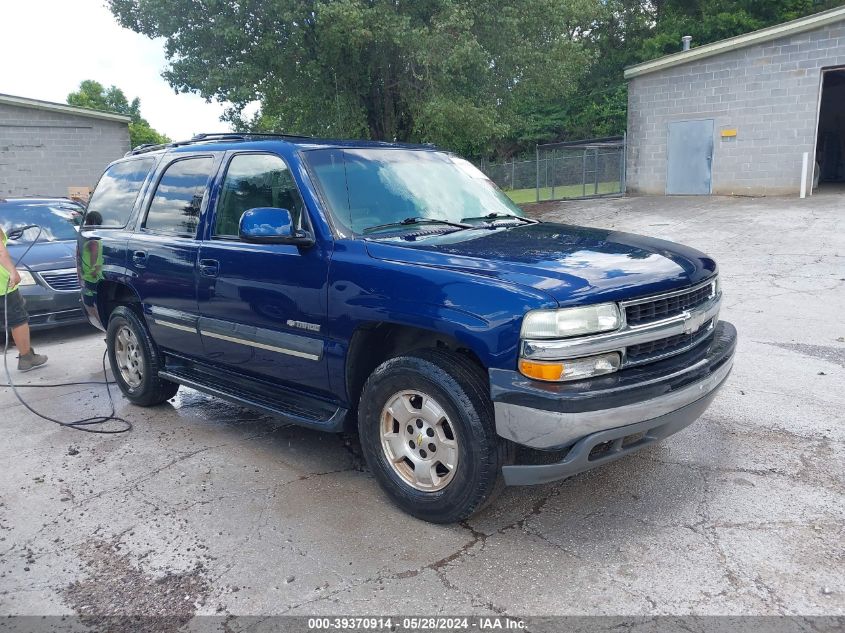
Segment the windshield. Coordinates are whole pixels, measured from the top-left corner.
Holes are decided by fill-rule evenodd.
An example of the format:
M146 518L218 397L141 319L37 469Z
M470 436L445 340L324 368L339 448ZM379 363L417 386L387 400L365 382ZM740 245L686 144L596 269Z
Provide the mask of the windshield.
M84 210L81 206L68 202L31 202L23 203L7 202L0 204L0 226L7 235L13 228L32 224L40 226L42 230L40 236L37 228L28 229L24 231L21 237L15 240L10 239L9 243L32 243L37 237L39 242L49 242L65 240L75 240L77 235L77 228L81 222Z
M371 227L398 223L410 218L437 220L459 223L468 218L477 220L493 214L497 216L523 216L522 211L479 170L466 160L441 152L425 150L379 149L338 149L306 151L306 159L323 193L336 225L345 233L362 234L369 228L371 232L386 231L418 231L419 223L407 222L399 226L386 226L373 231ZM428 231L437 226L421 219ZM442 225L445 230L456 230L448 225Z

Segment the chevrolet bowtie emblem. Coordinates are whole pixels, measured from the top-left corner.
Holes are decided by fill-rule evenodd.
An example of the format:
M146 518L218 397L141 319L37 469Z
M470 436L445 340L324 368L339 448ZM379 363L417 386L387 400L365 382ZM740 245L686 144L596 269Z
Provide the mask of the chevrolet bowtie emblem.
M699 330L705 319L706 315L703 313L693 314L689 312L683 312L684 324L684 334L691 334Z
M423 435L421 432L416 438L418 446L421 446L423 442Z

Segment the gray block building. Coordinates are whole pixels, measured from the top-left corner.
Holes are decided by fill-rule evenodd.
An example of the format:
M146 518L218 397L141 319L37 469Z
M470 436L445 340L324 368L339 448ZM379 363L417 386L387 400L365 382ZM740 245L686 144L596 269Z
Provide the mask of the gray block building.
M8 95L0 94L0 197L49 196L68 196L72 188L79 189L93 188L108 163L124 155L130 148L128 124L131 120L128 116Z
M800 192L804 152L808 153L807 194L811 193L815 177L823 188L845 187L845 6L755 32L697 47L627 68L624 75L629 82L627 189L632 194L657 194L791 195Z

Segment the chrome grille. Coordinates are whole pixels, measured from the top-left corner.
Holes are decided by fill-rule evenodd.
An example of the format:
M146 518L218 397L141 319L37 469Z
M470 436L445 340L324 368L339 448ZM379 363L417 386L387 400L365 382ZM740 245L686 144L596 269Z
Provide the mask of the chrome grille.
M714 320L710 320L699 328L696 332L680 334L640 344L628 346L626 350L626 358L625 365L629 366L647 363L681 353L701 343L712 332L714 325Z
M80 291L80 285L76 269L62 269L64 270L45 271L38 274L46 284L53 290L65 292L76 291Z
M704 304L713 296L715 291L714 287L715 281L711 281L698 287L653 299L646 298L641 301L626 303L625 309L627 324L632 327L661 320L672 317Z
M521 344L521 354L523 358L545 361L552 361L582 358L599 354L618 352L622 357L622 367L645 364L684 352L705 342L713 332L717 323L721 301L721 294L715 277L703 283L681 290L620 302L620 306L628 319L619 329L585 336L550 340L540 339L522 339Z

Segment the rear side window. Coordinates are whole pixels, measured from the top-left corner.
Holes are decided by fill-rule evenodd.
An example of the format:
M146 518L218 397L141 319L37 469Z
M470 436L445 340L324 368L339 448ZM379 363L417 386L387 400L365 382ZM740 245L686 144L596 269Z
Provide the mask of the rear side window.
M149 172L155 164L155 160L151 158L121 162L111 166L102 176L90 200L85 220L85 225L120 228L125 227L131 214L138 194Z
M164 172L158 184L148 211L144 227L152 231L194 236L196 232L203 200L213 165L213 157L199 157L179 160L170 164Z
M304 205L290 171L285 163L280 157L270 154L240 154L233 157L226 172L216 216L214 234L218 237L237 237L240 217L247 210L260 207L284 208L290 211L294 227L301 228Z

